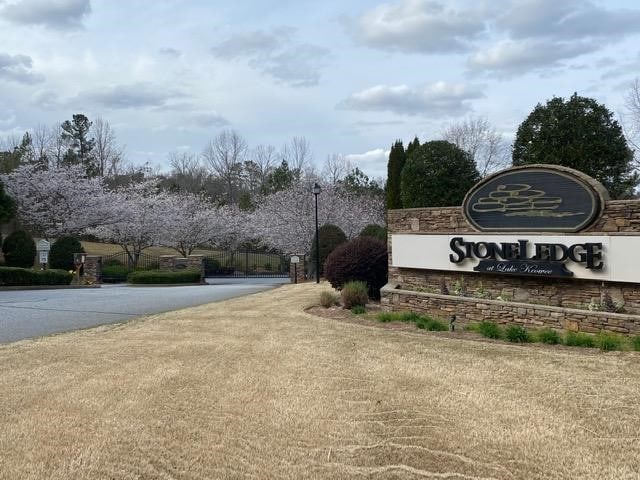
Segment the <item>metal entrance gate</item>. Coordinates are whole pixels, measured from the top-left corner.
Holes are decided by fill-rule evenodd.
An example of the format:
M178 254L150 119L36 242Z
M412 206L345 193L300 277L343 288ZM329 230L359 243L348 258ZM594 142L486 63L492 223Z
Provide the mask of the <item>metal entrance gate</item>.
M289 257L279 254L249 251L237 251L235 252L222 252L206 255L204 259L205 265L205 277L234 277L238 278L247 277L263 278L274 277L289 277Z
M126 281L128 274L136 270L141 270L158 269L159 257L141 253L135 258L130 257L123 251L102 257L102 281L106 283L121 283Z

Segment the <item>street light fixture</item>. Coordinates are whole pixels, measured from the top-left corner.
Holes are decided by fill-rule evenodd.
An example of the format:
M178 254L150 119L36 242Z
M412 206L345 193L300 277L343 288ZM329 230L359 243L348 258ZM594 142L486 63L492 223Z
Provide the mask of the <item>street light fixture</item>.
M316 248L316 283L320 283L320 263L319 240L318 215L318 196L322 190L319 184L316 182L313 187L313 193L315 197L315 226Z

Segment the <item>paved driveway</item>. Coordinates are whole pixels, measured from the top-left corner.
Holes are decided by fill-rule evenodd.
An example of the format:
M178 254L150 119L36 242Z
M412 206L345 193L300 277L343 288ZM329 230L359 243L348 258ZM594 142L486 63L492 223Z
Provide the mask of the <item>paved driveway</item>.
M140 315L151 314L198 305L266 290L288 281L288 279L208 279L211 284L202 286L160 287L134 287L123 285L106 285L98 289L0 291L0 343L4 343L66 331L97 326L103 324L122 322Z

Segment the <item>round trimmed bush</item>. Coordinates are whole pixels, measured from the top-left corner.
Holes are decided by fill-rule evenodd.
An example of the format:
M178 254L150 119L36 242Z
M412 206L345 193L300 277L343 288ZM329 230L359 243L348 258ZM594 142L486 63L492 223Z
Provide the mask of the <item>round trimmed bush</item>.
M30 234L24 231L20 230L12 233L6 238L2 246L2 251L4 255L6 266L12 267L31 268L34 264L36 253L36 245Z
M430 141L418 147L408 159L402 171L401 178L401 192L403 208L457 206L461 205L466 194L480 178L472 156L455 145L446 141Z
M369 224L360 232L359 236L363 237L367 236L376 238L386 243L387 241L387 229L379 225L375 224Z
M64 236L55 241L52 245L49 255L49 263L51 268L66 270L72 270L75 268L74 261L74 253L86 253L80 241L76 237L70 236Z
M319 228L319 246L320 254L319 258L320 272L321 276L323 273L323 268L327 257L336 247L347 242L347 237L340 227L330 224L325 224ZM311 247L310 262L315 272L316 258L316 237L314 235Z
M345 244L338 246L327 258L324 268L324 275L334 288L341 289L348 281L362 281L367 284L369 297L380 299L380 289L387 283L388 261L386 243L372 237L357 237Z

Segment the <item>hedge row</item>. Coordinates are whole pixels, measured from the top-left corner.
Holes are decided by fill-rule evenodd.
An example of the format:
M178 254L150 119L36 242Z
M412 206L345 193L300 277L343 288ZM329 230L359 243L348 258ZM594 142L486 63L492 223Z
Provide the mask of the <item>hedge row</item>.
M19 286L42 285L68 285L72 282L73 275L65 270L58 270L54 269L44 270L34 270L22 268L10 267L0 267L0 286Z
M168 271L158 270L136 271L129 274L127 278L127 282L134 284L169 284L192 283L199 283L201 279L200 271L187 269L182 271Z

